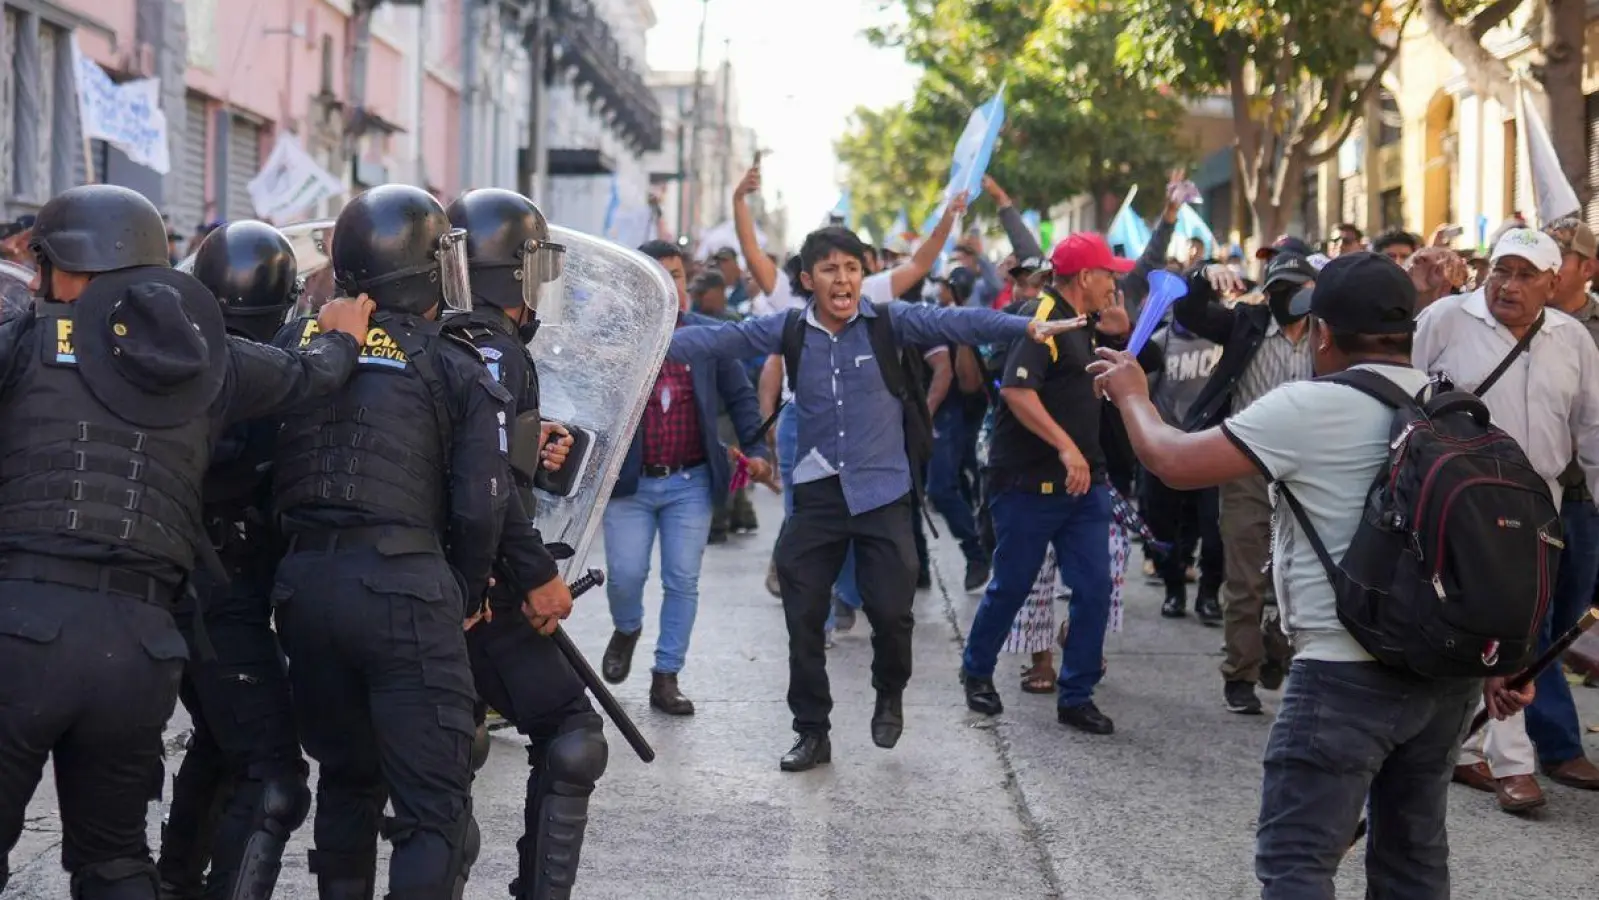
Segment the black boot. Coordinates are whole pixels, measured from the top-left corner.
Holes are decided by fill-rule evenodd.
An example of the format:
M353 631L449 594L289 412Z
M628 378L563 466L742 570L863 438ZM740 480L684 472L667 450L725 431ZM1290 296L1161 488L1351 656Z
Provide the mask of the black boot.
M625 681L630 673L632 659L635 648L642 633L641 629L630 634L618 630L614 631L602 658L602 674L605 680L613 684L619 684Z
M1187 601L1185 584L1179 583L1174 589L1170 584L1167 588L1165 598L1161 608L1161 616L1167 618L1181 618L1186 616Z
M989 561L974 557L967 560L964 582L965 591L971 592L983 589L988 583L991 573Z
M200 737L191 734L183 760L173 780L171 805L161 831L161 846L157 866L162 900L199 900L204 887L204 876L211 859L212 840L217 830L231 788L218 751L208 742L202 746Z
M664 673L652 672L652 684L649 697L650 705L654 708L673 716L692 716L695 711L692 701L681 693L678 687L677 675L673 673Z
M790 751L783 756L780 762L780 770L787 772L803 772L831 762L831 748L829 736L825 733L801 733Z
M881 748L890 749L896 745L902 734L904 723L902 704L902 691L878 691L875 709L871 724L871 730L874 744Z
M962 668L960 679L965 689L966 704L970 710L991 716L1003 713L1003 705L992 678L980 678L970 675Z
M1217 589L1201 586L1195 604L1196 615L1201 623L1207 626L1215 627L1220 626L1223 620L1223 612L1220 606Z
M370 857L320 852L314 849L309 852L309 870L317 876L318 900L373 900L376 880L375 870L376 862L375 854Z

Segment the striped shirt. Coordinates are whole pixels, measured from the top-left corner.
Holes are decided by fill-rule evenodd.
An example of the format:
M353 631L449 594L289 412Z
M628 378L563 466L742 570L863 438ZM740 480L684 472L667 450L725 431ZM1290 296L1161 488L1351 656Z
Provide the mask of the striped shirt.
M1270 321L1265 338L1240 377L1233 399L1231 411L1235 415L1281 384L1310 379L1314 373L1314 353L1307 326L1297 342L1290 339L1282 330L1274 317Z

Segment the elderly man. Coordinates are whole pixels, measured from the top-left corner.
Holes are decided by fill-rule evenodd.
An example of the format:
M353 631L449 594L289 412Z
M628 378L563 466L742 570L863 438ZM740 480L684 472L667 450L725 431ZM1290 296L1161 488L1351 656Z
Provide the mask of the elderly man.
M1482 290L1438 300L1418 317L1413 362L1417 368L1446 377L1457 387L1481 395L1496 424L1517 440L1557 501L1565 494L1561 479L1575 459L1590 490L1599 476L1599 349L1586 329L1552 304L1567 261L1558 242L1547 234L1523 228L1506 230L1494 247L1488 277ZM1547 802L1535 777L1534 749L1521 715L1492 724L1465 746L1454 779L1475 788L1496 793L1502 810L1522 813ZM1550 737L1544 760L1547 774L1563 783L1599 788L1599 771L1581 755L1580 745L1551 758L1557 739ZM1588 511L1577 522L1577 535L1592 527L1591 500ZM1593 253L1591 233L1581 252ZM1586 272L1588 263L1571 271Z

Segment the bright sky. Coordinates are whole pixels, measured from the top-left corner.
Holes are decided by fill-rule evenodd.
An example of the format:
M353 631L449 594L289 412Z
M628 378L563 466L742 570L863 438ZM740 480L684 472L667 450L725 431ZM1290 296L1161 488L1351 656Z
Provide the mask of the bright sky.
M832 142L844 132L847 117L857 105L882 106L903 103L911 97L919 73L894 51L872 48L861 32L897 12L879 12L879 0L807 0L790 9L775 0L709 0L704 63L708 71L721 63L728 39L741 121L756 131L761 145L771 151L763 162L764 191L770 199L780 190L788 206L790 231L802 234L818 224L839 198L839 172ZM653 69L693 71L702 6L701 0L652 0L659 24L648 34L648 63Z

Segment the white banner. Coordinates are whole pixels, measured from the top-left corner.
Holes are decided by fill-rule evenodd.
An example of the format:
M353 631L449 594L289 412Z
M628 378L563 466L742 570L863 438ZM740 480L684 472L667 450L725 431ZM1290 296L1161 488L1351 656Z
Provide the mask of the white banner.
M72 47L79 112L85 138L103 140L125 153L131 161L165 175L171 170L166 118L159 105L160 82L157 78L149 78L118 84L97 64L83 55L74 37Z
M1564 216L1581 214L1582 208L1577 196L1565 176L1548 132L1529 94L1525 81L1518 81L1518 123L1520 131L1520 151L1526 164L1534 194L1538 225L1543 226ZM1529 210L1520 210L1524 216Z
M256 214L266 220L282 223L304 214L325 198L341 195L346 190L343 181L325 170L305 151L295 135L280 130L272 152L262 169L247 185Z

